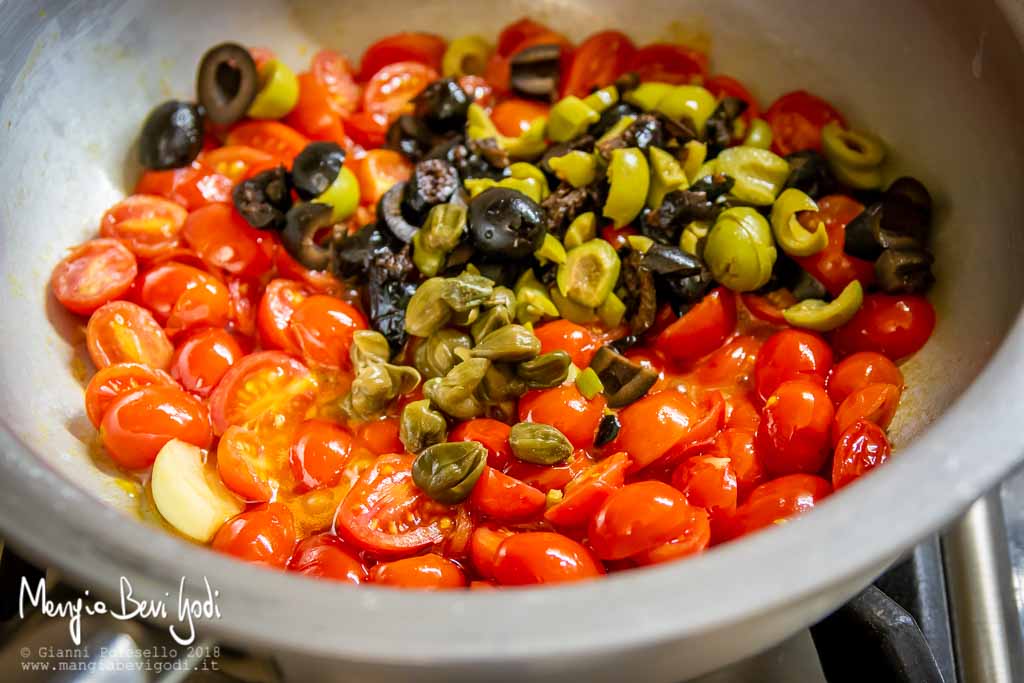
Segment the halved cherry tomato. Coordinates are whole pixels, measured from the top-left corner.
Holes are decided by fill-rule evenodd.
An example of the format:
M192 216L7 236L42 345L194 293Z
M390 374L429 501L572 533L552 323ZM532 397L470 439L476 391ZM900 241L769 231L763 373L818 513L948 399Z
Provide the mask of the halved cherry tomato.
M526 40L551 31L548 27L529 18L523 18L504 27L498 37L496 49L497 54L508 57L518 51L521 44Z
M747 335L739 335L700 361L694 374L695 381L706 389L730 387L745 384L752 373L762 344L757 338Z
M157 320L166 325L168 334L174 335L181 331L199 326L224 327L230 322L231 308L230 293L223 283L205 271L180 263L169 261L153 267L142 274L136 284L136 299L149 309Z
M612 492L624 485L625 475L631 464L629 456L621 452L612 455L587 468L566 485L561 500L546 510L544 516L546 520L557 526L566 528L577 527L587 524L598 509Z
M934 308L922 295L900 295L870 294L865 297L861 308L850 321L833 332L832 341L838 353L847 354L862 351L872 351L880 353L895 361L911 355L921 349L931 336L936 320Z
M372 44L363 54L360 64L359 80L369 80L383 68L398 62L417 62L430 68L435 72L440 70L443 56L446 49L446 41L438 35L419 32L404 32L385 37Z
M428 554L376 564L370 571L370 579L374 584L399 588L425 590L456 589L465 587L467 582L464 573L455 563L437 554L429 553Z
M868 420L858 420L844 430L838 440L835 450L832 471L832 486L837 490L847 485L864 474L887 461L891 453L891 447L883 429Z
M701 83L707 69L708 62L706 54L679 45L664 43L655 43L642 47L635 51L626 63L625 71L637 73L641 81L654 81L675 84Z
M265 502L271 500L281 485L272 456L268 453L259 434L244 427L235 425L228 428L219 439L217 451L217 462L218 472L226 487L249 502Z
M91 379L86 388L85 397L86 414L93 425L98 428L109 406L121 396L138 388L159 384L175 386L173 378L162 370L154 369L148 366L136 363L119 363L99 370Z
M578 475L592 465L593 461L584 449L577 449L564 464L551 466L528 463L514 458L507 469L507 474L546 493L552 490L562 489L566 486Z
M746 393L733 393L726 401L724 420L724 429L739 429L754 433L760 421L760 413Z
M290 449L289 460L292 472L296 480L307 489L326 488L334 486L340 481L352 450L353 437L348 431L333 423L323 420L308 420L302 424Z
M636 47L629 37L618 31L609 30L593 34L581 43L574 51L561 81L561 97L573 95L583 98L595 88L604 87L612 83L627 70L627 65L635 52Z
M876 352L865 351L854 354L844 359L834 366L828 378L827 390L835 405L840 405L850 394L871 384L879 383L890 384L902 390L904 383L901 371L888 357Z
M244 120L231 128L227 136L226 145L242 145L254 148L271 155L281 163L290 166L292 161L306 146L309 142L308 138L289 126L276 121L264 120Z
M381 113L358 111L344 118L343 124L346 132L354 142L368 150L382 146L386 141L387 132L391 121L388 115ZM361 200L366 201L364 193Z
M588 532L588 542L595 555L602 560L619 560L647 551L670 541L684 531L686 524L685 514L689 505L681 492L663 482L651 480L629 484L613 492L599 508L590 524Z
M329 104L335 113L342 117L346 117L358 109L360 102L361 89L355 81L352 67L346 58L337 52L327 49L322 49L313 58L310 71L313 75L324 87L327 91Z
M439 78L438 72L433 67L412 61L402 61L387 65L375 72L369 80L363 94L363 111L390 116L396 116L406 109L412 100L417 95L428 85Z
M114 239L93 239L74 248L54 269L51 279L51 288L59 302L72 312L82 315L89 315L101 306L120 297L128 291L137 273L137 262L132 252L119 241Z
M547 116L550 110L550 105L538 101L514 98L510 98L501 102L494 107L491 117L499 132L506 136L517 137L530 128L534 120Z
M844 431L858 420L862 419L872 423L884 430L889 426L895 414L900 398L900 388L891 384L875 383L853 392L836 408L833 429L833 445L837 442Z
M114 301L100 307L90 317L87 328L87 349L94 365L99 369L118 363L140 363L156 369L165 370L169 368L173 352L173 347L166 334L148 310L128 301Z
M708 425L700 430L695 427L701 423L702 413L690 398L678 391L667 390L654 394L649 394L619 412L621 426L618 436L606 447L614 451L625 451L633 461L633 470L640 470L654 462L682 443L697 443L713 436L712 425Z
M205 449L210 447L213 439L207 408L201 402L172 384L151 384L122 395L109 405L101 422L100 435L107 453L121 466L130 469L138 469L151 465L161 448L171 439L179 439Z
M359 440L375 455L404 452L404 446L401 441L399 424L397 418L387 418L364 423L359 426L357 433Z
M738 497L739 502L744 500L754 488L763 482L766 476L760 457L757 452L754 434L747 430L726 428L715 437L710 455L729 459L731 469L735 471Z
M337 298L324 295L314 295L303 300L294 311L289 322L289 330L306 360L312 364L335 368L350 366L349 350L354 332L366 328L367 324L363 315L351 305Z
M735 330L737 319L736 297L732 291L722 287L717 287L692 308L661 332L655 340L655 346L667 356L681 362L693 361L713 351L722 345Z
M741 117L749 123L753 119L759 117L760 111L756 100L746 88L738 81L730 76L719 74L705 80L703 86L719 100L728 97L734 97L743 100L747 105Z
M798 473L811 473L819 471L827 459L830 442L829 438L835 409L820 383L803 379L784 381L766 401L757 433L758 451L769 474L776 476Z
M470 542L470 560L479 575L492 579L494 575L494 564L497 558L497 554L502 541L511 536L513 532L501 529L495 529L481 525L473 531Z
M120 240L137 255L144 258L151 258L180 245L180 234L188 213L181 205L159 196L143 194L134 194L119 202L106 211L100 221L100 232L102 236Z
M247 338L253 338L256 334L256 309L262 289L259 281L250 279L227 276L226 283L230 299L232 328L234 332Z
M293 516L289 509L283 503L270 503L264 506L243 513L226 522L218 531L211 543L213 549L252 563L270 568L281 569L286 568L296 542L296 535Z
M483 77L471 74L463 76L458 79L459 86L472 98L474 103L482 107L489 112L494 108L495 100L492 87Z
M243 145L227 145L201 153L200 160L218 173L229 178L232 182L236 184L263 171L277 166L279 162L274 156L264 151Z
M344 146L345 142L344 127L340 116L332 104L331 96L325 85L312 73L303 73L297 76L299 87L299 96L295 106L284 119L285 123L312 140L332 141Z
M788 289L780 289L765 295L760 295L748 292L741 294L741 299L748 312L757 319L779 326L789 326L782 313L782 310L799 302Z
M210 204L232 202L233 183L230 178L217 172L201 161L197 160L182 168L162 171L145 171L134 189L135 195L157 195L175 202L190 211Z
M213 267L222 269L236 276L259 278L271 265L270 256L261 244L263 238L260 232L251 227L232 205L217 204L201 208L190 213L183 227L183 236L204 262Z
M691 505L706 509L710 515L734 512L737 504L738 494L737 478L729 458L710 456L694 456L679 465L672 477L672 485L682 492Z
M827 481L817 476L806 474L790 474L761 485L753 491L747 501L738 507L735 514L713 520L712 535L715 542L727 541L769 526L780 524L797 515L807 512L832 492L832 488Z
M476 512L499 522L514 522L526 520L538 516L544 510L546 499L545 493L531 486L488 466L484 470L473 489L468 501L469 505Z
M573 382L549 389L529 391L520 398L518 409L520 421L538 422L553 426L563 433L576 448L586 448L592 445L598 425L602 417L606 402L602 393L591 399L584 398Z
M335 521L337 532L346 540L363 550L382 557L403 556L411 555L428 546L443 542L450 531L457 508L434 502L413 483L411 470L414 456L402 453L380 455L373 466L364 472L349 492L338 509Z
M222 328L211 328L195 333L178 346L172 359L171 374L187 390L202 396L208 396L230 367L242 357L243 351L233 336Z
M302 283L287 279L274 279L267 285L257 311L257 325L261 344L267 349L282 349L296 354L300 352L289 328L289 323L298 305L312 294L312 290Z
M483 77L492 88L495 94L500 96L509 92L510 88L510 62L509 57L501 55L499 52L495 52L489 58L485 66Z
M309 286L317 293L337 295L343 290L342 286L339 280L327 270L320 271L307 269L292 258L276 236L271 236L270 240L273 246L273 262L278 276L299 281Z
M610 244L617 250L621 249L628 244L628 237L638 235L638 232L632 226L624 226L620 228L616 228L612 225L608 225L601 230L601 238Z
M683 531L673 539L665 543L633 556L632 560L640 565L648 565L671 561L703 552L709 544L711 539L711 530L708 512L701 508L690 504L682 513L685 520L685 526Z
M825 223L828 239L828 247L814 255L795 259L800 266L824 285L827 291L834 296L838 296L848 284L855 280L859 281L864 288L868 288L875 283L874 263L845 254L844 247L846 225L864 209L863 205L844 195L830 195L818 201L819 212L804 212L798 218L805 228L814 230L820 220Z
M512 460L512 452L509 443L510 426L503 422L488 418L476 418L458 424L448 436L448 441L452 442L461 441L476 441L484 445L488 451L487 461L489 466L494 469L504 471Z
M567 351L576 366L582 369L588 367L593 356L602 345L600 339L588 329L582 326L564 319L560 319L546 323L535 328L534 333L541 343L541 354L559 350Z
M523 585L557 583L575 581L598 577L606 572L586 547L563 535L549 532L526 532L512 535L502 541L494 561L493 575L500 585Z
M246 356L232 366L211 394L209 401L212 423L216 433L221 434L231 425L242 424L256 419L269 410L277 409L291 400L301 396L308 396L315 388L315 383L305 365L286 354L276 351L264 351Z
M833 356L831 347L819 335L802 330L788 329L777 332L768 339L761 348L754 368L754 386L759 398L764 401L785 381L797 379L806 379L823 385L832 366Z
M360 183L361 202L375 205L386 192L395 184L409 179L413 167L403 155L392 150L369 150L364 157L353 164L352 168Z
M296 548L288 564L289 571L313 577L338 581L358 585L368 580L368 571L355 552L333 533L321 533L301 541Z
M695 404L699 418L690 425L688 435L674 445L656 464L650 471L650 478L658 478L658 468L666 468L670 471L683 461L706 450L711 444L712 440L723 427L727 404L723 395L719 390L705 391L698 389L689 396Z
M821 130L828 123L834 121L845 127L845 121L841 114L828 102L803 90L799 90L784 94L770 105L764 116L772 129L773 137L772 150L781 156L785 156L794 152L810 149L821 151Z

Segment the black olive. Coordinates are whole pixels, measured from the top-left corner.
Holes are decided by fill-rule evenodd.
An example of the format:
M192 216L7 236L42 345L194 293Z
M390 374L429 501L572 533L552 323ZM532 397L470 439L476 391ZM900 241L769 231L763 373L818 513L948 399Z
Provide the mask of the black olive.
M905 176L893 181L885 192L884 196L885 200L902 199L908 202L930 217L932 209L932 199L926 187L917 179Z
M478 267L481 275L490 279L497 285L504 286L511 288L526 269L526 265L521 261L507 261L503 262L487 262L481 263Z
M410 243L418 227L409 223L404 217L401 208L403 195L406 183L402 182L396 184L383 195L378 203L377 214L378 218L398 240L404 243Z
M518 259L527 257L540 247L546 233L544 211L537 203L518 191L500 187L495 187L484 191L469 202L467 221L472 242L478 252L492 260L499 261Z
M930 268L935 258L928 252L919 248L896 249L892 248L883 251L875 264L875 271L879 287L882 291L892 294L921 293L928 289L935 280Z
M331 265L331 249L318 244L315 238L321 230L331 225L332 206L320 203L310 202L293 206L286 215L286 224L281 236L283 245L289 254L304 267L314 270L324 270Z
M322 141L309 143L294 159L291 175L293 184L299 197L305 200L310 200L322 195L336 179L345 160L345 152L336 142Z
M660 243L670 245L678 243L679 232L690 222L696 220L714 220L721 208L713 203L707 191L692 188L687 190L676 190L666 194L660 206L643 214L639 223L640 233ZM709 188L710 184L699 182L694 184L697 188Z
M529 47L515 54L510 61L510 87L522 96L555 101L558 91L562 47L557 44L544 44Z
M885 231L913 236L922 243L927 240L930 228L932 209L932 201L927 189L920 181L910 177L902 177L893 182L882 196L883 211L881 227Z
M714 202L727 193L732 189L735 183L734 179L724 174L717 174L697 179L689 188L690 192L704 192L708 201Z
M708 156L711 157L730 145L733 135L733 123L747 108L746 102L736 97L725 97L718 104L712 114L708 117L705 127L705 138L708 144Z
M638 72L626 72L621 75L614 81L614 85L621 96L630 91L634 90L639 86L641 81Z
M827 298L827 291L824 285L816 278L802 268L798 268L798 275L790 290L796 300L802 301L810 299L817 299L819 300Z
M287 171L282 165L277 168L266 170L236 185L232 194L234 206L247 222L255 228L280 230L285 227L287 213L292 206L292 199Z
M470 147L462 136L458 136L448 139L444 139L433 147L425 158L430 159L443 159L454 165L461 179L478 178L489 178L496 179L504 176L503 169L497 167L492 164L482 155ZM482 148L478 145L474 145L477 150Z
M178 168L189 164L197 157L202 148L203 138L203 127L201 114L196 106L189 103L171 100L163 103L152 110L144 122L139 141L139 159L142 166L148 169L159 170Z
M433 206L450 201L460 188L459 176L453 165L441 159L430 159L418 163L415 167L413 173L404 190L402 205L403 216L411 223L421 225Z
M790 167L790 172L784 187L798 189L815 199L834 192L837 188L838 184L825 159L820 153L814 150L803 150L787 155L785 158Z
M392 123L387 132L386 141L386 147L401 153L414 162L421 160L429 154L435 146L435 136L422 120L409 114L403 114Z
M621 428L621 424L616 414L607 414L602 417L598 427L594 443L595 447L601 447L613 441L618 435Z
M421 119L425 124L435 131L442 132L461 130L465 126L469 104L473 99L452 79L443 79L434 82L427 86L414 100L414 112L416 117Z
M548 180L550 186L556 186L561 182L550 166L550 159L562 156L572 151L589 151L593 149L593 145L595 141L594 137L590 135L583 135L568 142L554 144L548 147L539 161L538 166L545 174Z
M201 59L197 75L197 98L205 109L208 119L220 125L230 125L244 116L256 95L260 85L256 66L249 52L240 45L232 43L223 43L208 50Z
M628 146L643 149L653 146L660 147L665 147L665 138L662 123L657 117L649 114L645 114L638 117L627 129L624 134Z
M629 360L607 345L601 347L592 358L590 366L598 376L603 386L608 406L614 408L624 407L638 400L645 395L658 379L658 372Z
M642 112L634 106L624 102L620 102L605 110L601 115L598 121L590 127L589 132L597 138L601 137L617 124L622 117L627 116L639 116Z
M641 260L641 266L657 275L676 275L682 277L687 277L701 273L705 267L702 261L695 256L683 251L677 247L653 244L644 253Z
M884 250L890 248L902 249L920 247L920 241L915 235L895 231L886 227L887 223L885 216L890 206L910 206L900 200L887 205L881 202L874 203L849 222L845 231L844 251L859 258L870 260L876 260Z

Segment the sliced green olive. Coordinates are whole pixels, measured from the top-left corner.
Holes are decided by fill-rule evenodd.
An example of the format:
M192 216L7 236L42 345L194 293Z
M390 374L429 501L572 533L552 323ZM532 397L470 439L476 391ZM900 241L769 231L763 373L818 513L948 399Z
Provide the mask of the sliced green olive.
M642 151L636 148L627 148L612 150L607 174L609 183L608 196L601 214L613 221L615 227L621 227L632 221L643 209L650 184L650 172L648 163Z
M455 248L466 233L466 221L467 211L466 206L454 203L444 203L432 207L421 229L423 243L426 248L447 253Z
M559 317L559 311L549 296L545 288L537 279L532 269L527 269L518 279L515 286L516 303L515 318L524 324L538 321L544 317Z
M576 324L585 325L591 324L597 321L598 317L594 308L581 305L562 295L557 286L549 288L549 294L551 299L554 303L558 310L559 316Z
M531 360L519 363L516 368L517 375L525 382L527 387L531 389L538 389L549 388L561 385L568 376L569 368L572 363L571 358L567 352L561 350L558 350L542 354Z
M562 99L551 108L548 120L548 138L557 143L566 142L586 132L587 128L598 121L600 117L599 113L587 105L578 97L571 95Z
M699 178L698 172L705 162L707 154L707 144L696 140L690 140L683 146L686 154L683 170L688 179L691 183Z
M566 259L566 251L564 247L553 234L548 233L545 236L540 248L535 251L534 255L542 265L549 261L558 264L564 263Z
M372 330L356 330L353 335L350 353L353 370L357 373L365 366L372 363L386 363L390 358L391 351L386 337L379 332Z
M605 142L620 136L636 121L636 117L632 115L624 115L598 139L595 144L595 148L599 148Z
M441 413L432 409L429 400L424 399L409 403L403 409L400 420L400 440L408 452L417 454L432 445L444 442L447 435L447 422Z
M630 91L623 96L624 101L637 107L644 111L649 111L654 109L662 99L664 99L673 89L672 84L657 82L647 82L639 84L635 89Z
M570 249L580 245L596 237L596 228L597 220L594 212L587 212L577 215L567 228L563 242L566 249Z
M354 214L359 205L360 197L360 187L357 177L349 168L343 166L339 171L337 176L328 188L319 196L314 201L318 203L326 204L332 207L331 220L338 223Z
M249 117L259 119L279 119L288 114L296 105L299 95L299 84L296 75L288 66L276 59L270 59L258 68L260 87L247 112Z
M527 422L520 422L512 427L509 436L509 442L514 456L518 459L529 463L545 465L554 465L564 461L572 455L573 449L572 445L569 441L559 430L552 426L544 424Z
M671 88L656 104L654 109L674 120L680 120L686 117L692 121L697 131L703 131L708 119L714 111L717 105L717 100L710 92L701 86L693 85L678 85Z
M488 60L492 52L492 48L485 38L478 35L467 35L455 39L448 44L442 59L442 73L447 78L456 78L466 75L479 75L483 74Z
M547 117L540 117L532 122L527 130L517 137L503 136L497 129L484 109L476 104L471 104L468 109L467 116L467 134L470 139L477 140L495 139L498 145L508 153L510 157L518 159L533 159L543 154L547 147L546 140Z
M417 347L414 359L416 367L425 378L443 377L461 361L456 354L457 349L471 349L474 341L466 333L453 329L447 328L436 331Z
M746 207L736 207L722 212L719 216L707 237L703 252L703 257L715 280L734 291L745 292L760 288L769 281L777 255L768 222L756 210Z
M604 387L599 377L593 368L589 367L580 372L575 379L575 383L578 390L583 396L589 400L593 399L604 391Z
M630 247L642 254L647 252L654 244L654 240L643 235L629 235L626 240Z
M461 441L435 444L424 449L413 462L412 471L413 483L432 499L441 503L453 505L461 502L468 498L480 477L487 463L487 449L481 443L474 441Z
M681 234L680 239L680 249L695 256L702 257L703 251L703 243L709 233L711 226L710 222L695 220L687 224Z
M859 281L854 280L832 301L827 303L821 300L808 299L782 310L783 316L788 324L798 327L823 332L835 329L850 321L860 308L863 302L863 290Z
M440 289L440 295L444 302L456 313L463 313L469 310L483 305L493 293L493 281L481 275L475 275L464 271L456 277L445 279L443 285Z
M471 358L458 364L442 378L433 378L424 383L423 388L424 396L445 413L457 419L470 419L483 413L484 407L474 394L491 364L489 360L481 358Z
M619 276L621 265L619 257L614 248L603 239L594 239L568 251L565 263L559 266L556 277L556 282L560 292L569 299L584 306L595 308L601 305L614 288Z
M648 207L654 209L661 205L665 195L674 190L685 189L690 185L682 166L673 155L659 148L651 146L648 151L650 162L651 175L650 186L646 201Z
M771 223L772 231L779 245L786 254L795 257L807 257L819 252L828 247L828 237L826 227L820 219L814 232L808 231L798 220L797 213L804 211L818 212L818 206L806 193L794 188L788 188L782 192L771 208Z
M742 145L763 149L770 149L773 139L773 134L770 126L764 119L756 118L751 121ZM742 121L742 119L737 119L737 121Z
M879 166L883 163L886 153L884 143L876 136L867 132L845 129L836 121L832 121L824 126L821 133L822 147L826 157L833 164L851 169L866 170Z
M767 206L772 204L784 185L789 175L789 165L784 159L766 149L744 146L726 148L715 158L714 172L722 173L734 179L735 183L731 191L732 196L743 202L757 206Z
M583 103L596 112L600 113L614 105L619 101L619 95L617 87L613 85L594 91L583 99Z
M603 325L609 329L613 329L619 326L625 317L627 311L625 303L613 292L610 292L605 300L601 305L597 307L596 312Z
M521 325L511 324L493 331L481 340L471 351L471 358L485 358L492 361L521 362L535 358L540 352L541 345L539 339L530 331Z
M549 159L548 163L552 170L559 179L569 183L576 189L590 184L595 180L597 172L597 162L593 154L577 150L563 155Z
M602 346L592 358L590 366L602 383L609 407L617 408L626 406L642 398L658 380L658 373L627 359L610 347Z
M525 162L517 162L509 165L507 171L510 178L522 180L534 180L540 191L540 200L545 199L550 193L547 178L542 170L537 166L533 164Z
M836 178L843 184L856 189L865 190L875 190L880 188L883 184L883 175L880 167L876 167L867 169L856 169L837 164L831 164L831 168Z
M435 277L427 280L418 287L407 305L405 321L405 331L412 335L422 337L429 337L432 333L446 325L452 316L452 307L444 300L443 295L448 286L444 278Z

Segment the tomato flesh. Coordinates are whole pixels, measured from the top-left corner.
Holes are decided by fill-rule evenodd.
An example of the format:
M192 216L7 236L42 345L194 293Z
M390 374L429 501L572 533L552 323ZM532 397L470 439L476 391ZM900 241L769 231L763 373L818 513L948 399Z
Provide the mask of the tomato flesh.
M333 534L323 533L305 539L297 545L288 563L288 571L314 577L358 585L368 581L368 571L355 552Z
M69 310L80 315L89 315L101 306L120 297L128 291L137 273L137 265L135 255L119 241L114 239L93 239L77 247L55 267L51 280L51 287L58 301Z

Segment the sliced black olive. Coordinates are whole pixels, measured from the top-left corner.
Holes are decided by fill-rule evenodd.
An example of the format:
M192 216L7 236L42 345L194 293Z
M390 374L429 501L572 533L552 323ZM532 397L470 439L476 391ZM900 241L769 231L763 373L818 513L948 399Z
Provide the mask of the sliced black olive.
M621 428L621 424L616 414L608 414L603 416L599 424L594 443L595 446L600 447L609 443L617 437Z
M926 187L917 179L905 176L893 181L884 194L885 200L903 199L920 210L930 217L932 209L932 199Z
M603 156L608 157L613 150L630 147L645 149L651 146L665 147L665 138L662 119L652 114L640 114L633 123L628 126L622 133L616 136L597 143L596 148Z
M668 301L677 311L701 299L712 284L712 277L702 260L676 247L654 244L644 254L641 260L641 267L653 273L655 285L663 300Z
M431 159L443 159L454 165L461 179L476 178L491 178L496 179L503 176L503 169L497 167L492 164L476 150L481 150L480 146L474 143L472 149L463 136L454 136L447 139L443 139L434 146L424 158ZM504 163L507 167L507 153Z
M663 276L655 276L657 290L662 300L666 301L679 316L704 297L714 284L714 280L709 271L705 270L699 274L685 277Z
M223 43L212 48L205 53L199 65L197 77L197 96L200 103L205 108L207 117L216 124L225 125L233 123L244 116L256 95L260 85L256 66L249 52L243 46L233 43Z
M294 206L286 215L286 224L281 236L283 245L289 254L304 267L314 270L324 270L330 266L332 250L317 243L315 239L318 232L331 225L332 207L325 204L309 202Z
M700 274L705 267L701 260L695 256L685 252L678 248L654 243L642 256L641 265L646 269L658 275L677 275L685 277Z
M902 177L893 182L882 196L883 212L881 226L884 231L913 236L923 243L927 240L930 228L932 209L932 201L927 189L920 181L910 177Z
M897 249L891 248L883 251L875 264L875 271L879 287L886 293L895 294L918 293L926 291L935 280L930 268L935 258L928 252L919 248Z
M417 287L417 271L411 259L409 246L396 243L381 231L370 240L373 245L367 266L368 282L366 290L367 308L372 326L386 337L393 351L397 352L405 343L407 336L405 330L405 313L408 303Z
M802 268L798 268L799 272L798 276L792 287L790 288L793 295L797 300L802 301L810 299L825 300L828 294L824 285L816 278Z
M544 44L527 48L515 54L510 60L510 84L513 90L523 96L544 99L553 101L557 96L559 83L560 61L562 47L557 44Z
M411 242L412 238L418 227L407 222L403 215L401 207L403 194L406 186L404 181L396 184L383 195L379 202L377 211L378 219L384 223L388 229L396 238L405 243Z
M701 178L692 183L689 189L690 192L704 192L708 201L713 202L717 201L720 197L727 194L733 187L735 183L734 179L724 174L719 173Z
M232 194L234 206L247 222L255 228L281 230L286 226L286 215L293 205L287 171L282 165L277 168L266 170L238 184Z
M139 141L139 162L146 168L156 170L178 168L189 164L197 157L202 148L203 140L203 123L201 114L197 106L190 103L171 100L163 103L152 110L144 122Z
M651 369L630 361L609 346L602 346L592 358L590 366L597 374L602 383L609 407L616 408L628 405L643 397L658 379L658 373Z
M414 99L415 115L434 131L443 132L461 130L466 122L468 108L473 99L464 91L454 79L443 79L431 83Z
M886 227L887 222L885 215L890 206L899 205L903 208L910 206L898 200L888 205L878 201L868 207L846 225L844 251L861 259L876 260L884 250L890 248L903 249L921 247L921 242L915 235L895 231Z
M507 188L495 187L484 191L470 201L467 220L471 239L477 251L491 260L504 261L527 257L540 247L546 233L544 212L538 204L522 193Z
M419 162L415 167L413 173L404 190L402 205L403 215L410 223L421 225L430 209L436 205L450 201L460 188L459 176L453 165L441 159L430 159Z
M636 72L626 72L619 76L614 82L614 84L621 96L622 95L637 88L641 82L639 74Z
M690 222L696 220L713 220L722 208L715 205L706 191L691 189L685 190L676 190L666 194L660 206L644 213L639 223L641 233L660 243L669 245L678 243L679 232ZM697 187L706 187L706 184L702 184Z
M734 122L747 108L746 102L736 97L725 97L718 104L712 114L708 117L705 127L705 138L708 144L708 153L709 157L728 147L732 140Z
M545 213L546 227L547 231L560 238L564 236L565 231L574 218L580 214L595 209L601 205L596 196L593 185L583 188L575 188L567 183L561 183L548 197L543 200L541 205Z
M401 153L414 162L421 160L429 154L435 145L435 136L422 120L409 114L402 114L388 129L385 146Z
M322 141L310 143L295 157L291 174L293 184L299 197L305 200L310 200L320 196L335 181L345 160L345 152L336 142Z
M600 138L618 123L621 118L625 116L638 116L643 112L632 105L621 101L607 109L602 113L598 121L590 127L589 133L596 138Z
M790 174L787 179L784 187L798 189L815 199L834 192L838 184L825 159L820 153L814 150L803 150L787 155L785 158L790 167Z
M630 336L638 337L652 327L657 313L657 290L653 274L642 266L642 255L637 249L625 248L620 251L621 268L620 277L620 286L624 294L623 300L627 307L628 322L630 329Z

